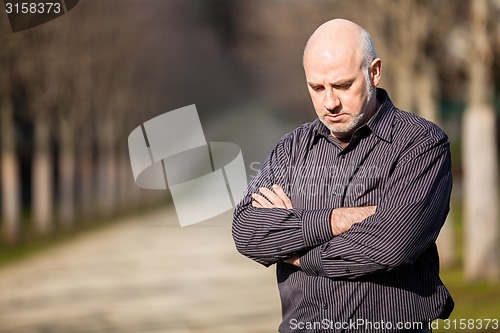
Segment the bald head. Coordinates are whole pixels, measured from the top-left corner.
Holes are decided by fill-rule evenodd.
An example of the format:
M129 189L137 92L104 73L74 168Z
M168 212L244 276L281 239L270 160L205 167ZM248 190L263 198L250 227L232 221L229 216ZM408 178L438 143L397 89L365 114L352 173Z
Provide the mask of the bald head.
M339 60L350 59L359 61L362 67L367 70L370 64L377 56L369 33L364 29L353 22L343 19L334 19L326 22L316 29L307 42L304 52L304 65L308 59L320 56L339 59Z
M381 78L381 60L377 58L369 34L358 25L350 21L342 19L336 19L327 22L320 26L309 39L304 52L304 69L309 92L316 112L320 120L330 131L335 138L344 143L349 142L350 138L354 131L367 122L375 113L377 109L376 90Z

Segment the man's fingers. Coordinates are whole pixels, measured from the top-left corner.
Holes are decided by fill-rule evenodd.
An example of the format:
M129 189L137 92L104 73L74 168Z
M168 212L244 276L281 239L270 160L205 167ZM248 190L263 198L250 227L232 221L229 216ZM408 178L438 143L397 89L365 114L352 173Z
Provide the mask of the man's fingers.
M274 205L261 195L257 194L253 193L255 194L252 194L252 197L256 203L260 205L260 207L256 206L252 204L254 207L263 208L273 208L274 206Z
M272 191L266 188L262 187L259 189L260 191L274 207L285 208L286 208L286 206L282 199L276 194Z
M258 208L264 208L260 203L254 200L253 202L252 200L252 206Z
M291 209L293 208L292 203L290 199L279 185L275 184L272 187L276 194L282 201L287 209Z
M272 187L275 192L271 190L264 187L259 188L260 194L255 193L251 195L253 199L252 206L258 208L282 208L289 209L293 208L291 201L289 198L280 186L275 184Z

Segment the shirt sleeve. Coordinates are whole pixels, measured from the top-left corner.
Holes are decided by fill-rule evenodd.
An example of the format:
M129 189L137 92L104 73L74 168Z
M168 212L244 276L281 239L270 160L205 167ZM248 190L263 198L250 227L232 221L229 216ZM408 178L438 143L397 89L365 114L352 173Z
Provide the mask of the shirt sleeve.
M251 194L258 193L260 187L271 188L272 184L277 184L286 189L289 183L290 161L290 152L291 148L290 137L285 137L278 144L269 157L263 164L257 175L252 179L234 213L232 232L236 247L239 252L257 262L267 266L281 261L305 250L326 242L333 237L329 222L332 208L314 210L271 208L253 208Z
M452 183L451 166L448 140L443 133L443 138L431 140L414 148L402 158L395 167L387 183L383 198L378 206L375 214L354 225L346 232L308 251L300 257L302 269L306 274L353 279L377 272L387 271L402 265L411 264L430 246L434 243L449 211L449 202Z

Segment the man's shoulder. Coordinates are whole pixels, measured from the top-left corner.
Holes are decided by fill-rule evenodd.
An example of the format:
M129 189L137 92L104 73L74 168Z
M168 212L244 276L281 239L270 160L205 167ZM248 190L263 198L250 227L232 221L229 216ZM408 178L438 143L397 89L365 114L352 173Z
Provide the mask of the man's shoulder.
M272 154L276 154L290 158L294 156L300 155L306 152L311 146L317 133L317 125L314 120L313 122L304 123L285 135L279 140L274 149Z
M393 128L393 137L395 141L423 141L436 143L449 140L445 132L436 124L426 119L412 113L405 111L396 108L394 113Z
M316 121L311 121L313 122L308 122L301 125L296 128L282 137L280 141L281 144L295 144L299 143L303 145L308 143L314 138L317 133L317 126Z

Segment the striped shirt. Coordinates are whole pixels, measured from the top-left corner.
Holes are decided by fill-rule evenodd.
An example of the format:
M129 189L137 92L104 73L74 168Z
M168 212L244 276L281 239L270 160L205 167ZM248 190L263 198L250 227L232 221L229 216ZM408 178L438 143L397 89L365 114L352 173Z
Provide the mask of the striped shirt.
M453 309L453 300L439 277L439 260L435 241L448 213L452 180L448 137L439 127L415 115L395 108L386 92L378 87L377 98L381 104L374 116L364 125L355 131L348 146L343 149L319 120L304 124L282 138L251 182L234 212L233 236L238 252L265 266L276 264L278 285L282 304L282 321L279 332L403 332L401 323L425 322L438 318L447 318ZM354 225L347 232L333 237L329 219L332 208L359 206L377 205L375 214ZM280 185L289 196L294 209L252 207L251 193L258 193L259 187L271 188L274 183ZM281 261L294 255L300 255L301 269ZM382 321L388 323L383 330L376 329ZM357 321L361 326L352 325Z

